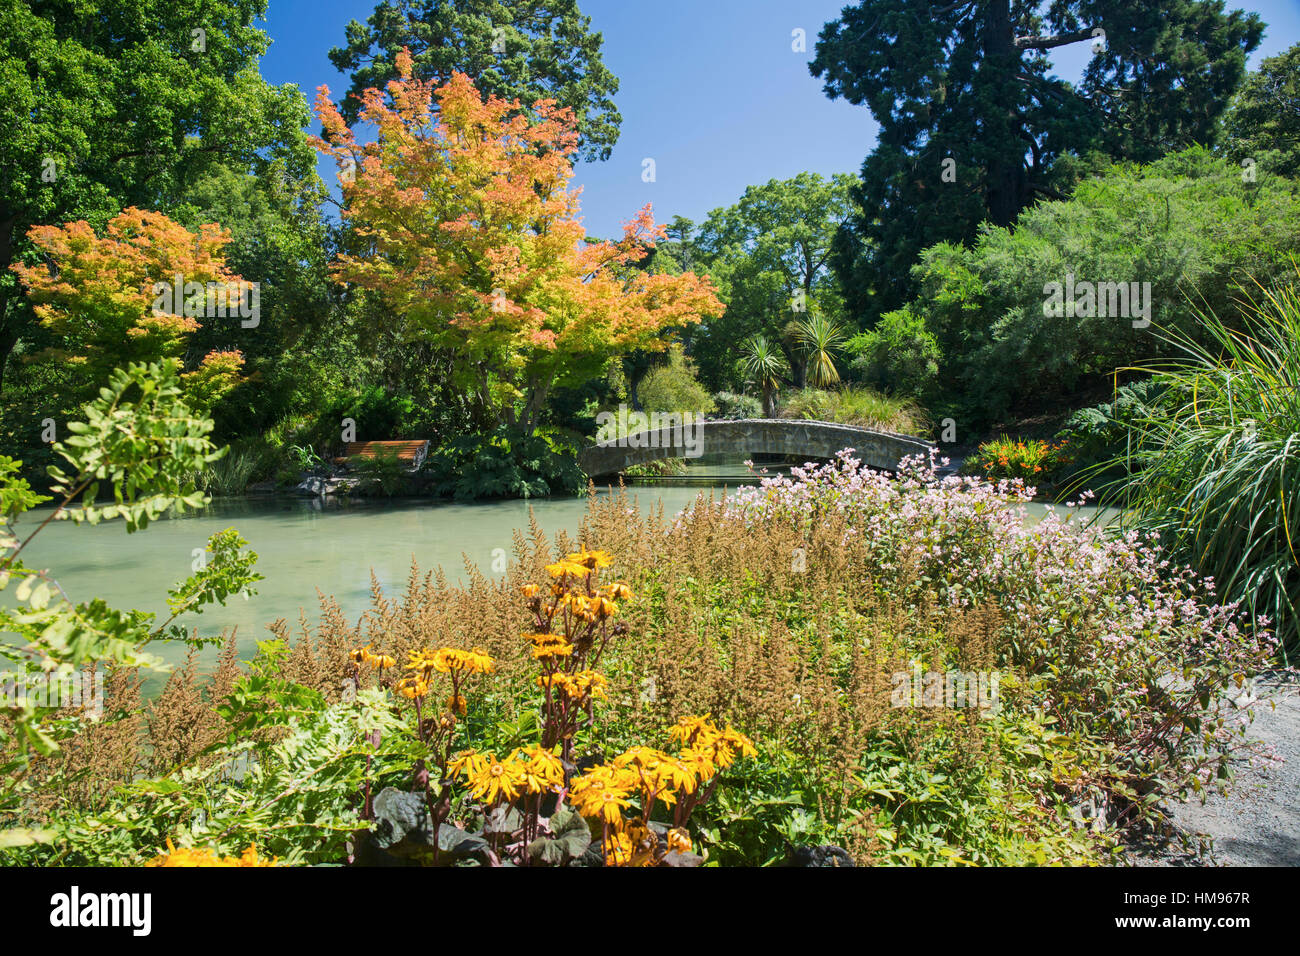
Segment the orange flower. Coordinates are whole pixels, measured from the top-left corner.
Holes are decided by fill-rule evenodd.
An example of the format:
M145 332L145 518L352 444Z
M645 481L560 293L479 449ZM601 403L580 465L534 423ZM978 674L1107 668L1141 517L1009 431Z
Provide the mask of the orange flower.
M269 867L278 865L278 857L267 860L259 858L256 848L252 846L247 847L239 857L221 857L211 848L189 848L175 849L171 840L166 839L167 852L144 863L148 867Z

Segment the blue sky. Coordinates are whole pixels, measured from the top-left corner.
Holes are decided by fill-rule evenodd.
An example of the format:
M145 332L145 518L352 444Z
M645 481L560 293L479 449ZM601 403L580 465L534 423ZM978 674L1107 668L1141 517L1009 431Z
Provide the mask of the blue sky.
M583 186L582 206L587 231L598 236L613 235L644 203L652 202L658 222L680 214L700 222L710 210L735 202L747 185L791 177L803 170L821 173L856 172L874 143L877 128L867 109L828 99L807 69L821 25L837 16L845 0L661 0L651 5L625 0L580 0L580 7L604 37L604 61L621 80L616 102L623 116L621 136L608 162L580 164L575 180ZM273 42L262 64L264 77L274 83L296 82L311 100L318 85L327 84L337 100L350 84L328 61L327 50L343 43L345 24L351 19L365 20L374 8L373 0L270 0L265 28ZM1262 46L1251 58L1251 66L1300 40L1300 0L1229 0L1226 7L1258 11L1269 27ZM1090 53L1086 43L1057 50L1057 73L1076 79ZM643 159L655 159L656 182L642 182ZM807 52L792 51L793 30L805 30ZM334 167L321 165L322 175L333 184Z

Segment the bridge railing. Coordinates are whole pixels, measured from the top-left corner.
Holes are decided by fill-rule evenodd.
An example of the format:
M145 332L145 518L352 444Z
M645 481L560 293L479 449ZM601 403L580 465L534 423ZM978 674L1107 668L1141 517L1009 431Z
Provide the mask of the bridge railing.
M579 465L592 477L616 473L634 465L667 458L695 458L705 454L769 454L803 456L809 459L830 459L845 448L853 448L860 459L872 467L893 470L905 456L930 453L935 447L921 438L836 423L789 419L693 420L685 423L679 418L673 427L644 429L589 446L579 454Z

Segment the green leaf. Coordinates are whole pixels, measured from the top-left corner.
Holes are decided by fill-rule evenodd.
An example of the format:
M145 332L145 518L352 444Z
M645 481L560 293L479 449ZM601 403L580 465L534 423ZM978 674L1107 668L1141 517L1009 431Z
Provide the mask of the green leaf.
M8 828L0 830L0 850L10 848L50 842L58 835L53 829Z
M563 806L549 819L550 837L539 837L531 842L525 850L532 860L554 866L560 866L583 855L591 844L591 833L588 823L581 815L569 808Z

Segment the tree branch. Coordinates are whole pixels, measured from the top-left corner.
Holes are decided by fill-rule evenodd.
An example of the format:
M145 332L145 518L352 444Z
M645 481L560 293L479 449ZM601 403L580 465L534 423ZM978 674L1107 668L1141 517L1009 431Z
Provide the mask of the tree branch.
M1071 44L1093 38L1092 28L1085 28L1074 32L1052 36L1029 36L1017 37L1014 42L1016 48L1020 50L1032 49L1043 50Z
M1029 188L1033 191L1044 195L1051 199L1061 201L1067 201L1069 197L1049 187L1036 183L1031 183Z

